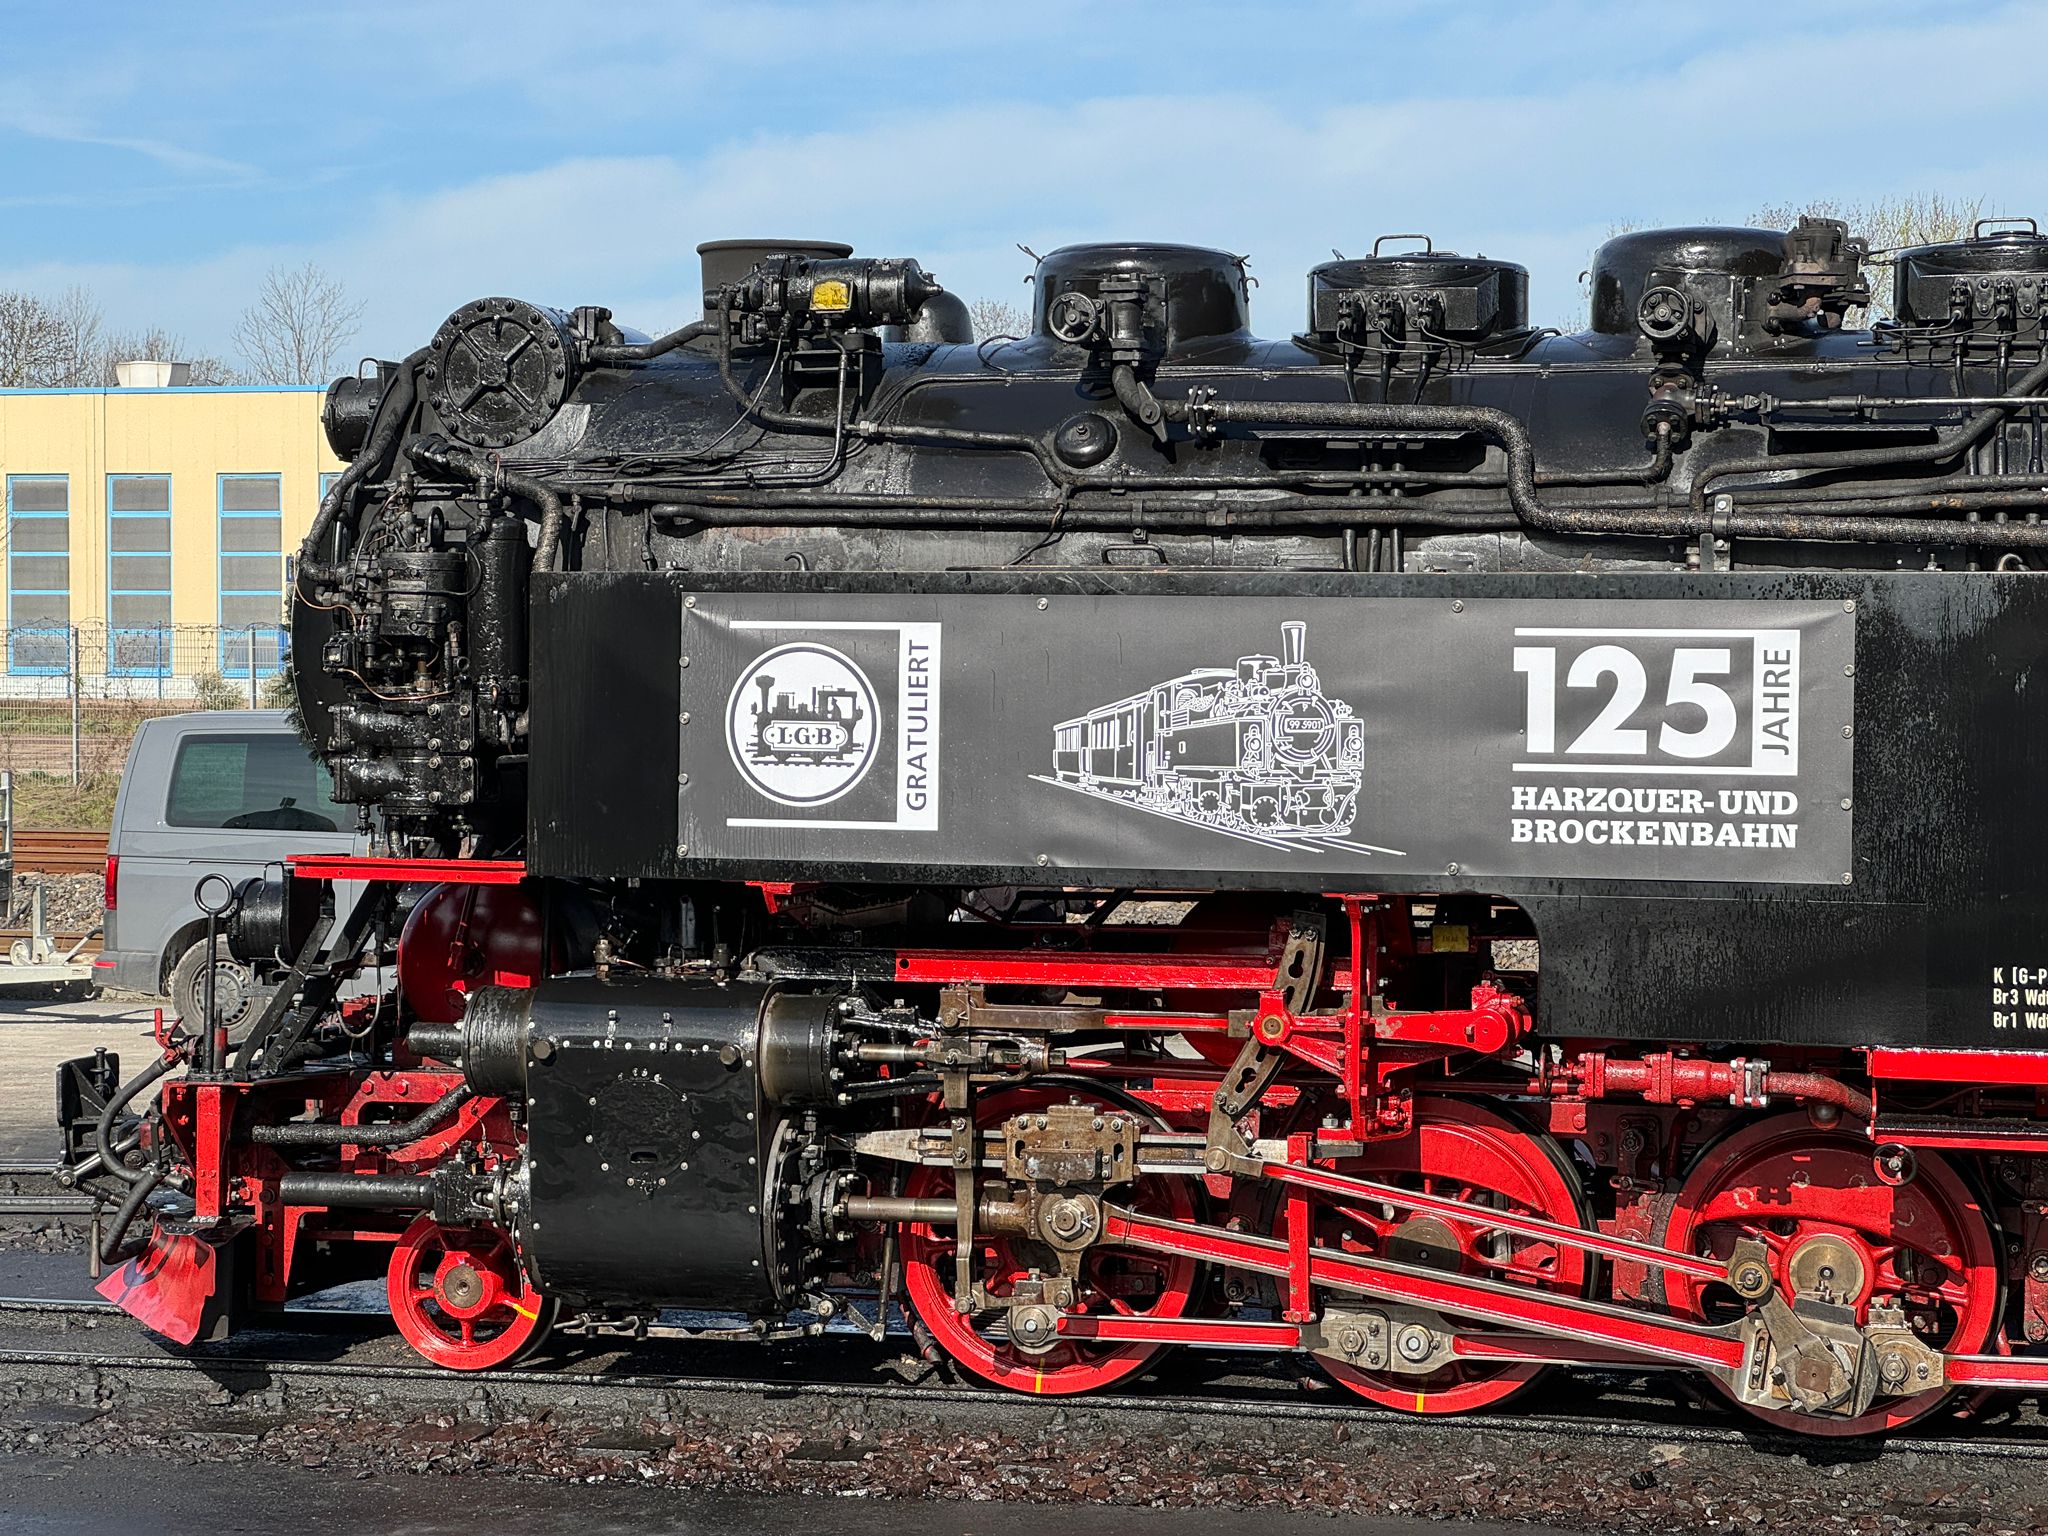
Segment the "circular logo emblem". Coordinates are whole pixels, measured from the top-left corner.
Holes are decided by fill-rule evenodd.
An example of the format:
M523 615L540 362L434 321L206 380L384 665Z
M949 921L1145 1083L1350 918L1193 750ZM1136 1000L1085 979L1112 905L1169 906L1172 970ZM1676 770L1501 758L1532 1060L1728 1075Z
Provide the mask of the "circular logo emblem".
M808 641L779 646L758 657L737 680L728 703L727 736L731 757L745 780L766 798L791 806L815 806L837 800L860 782L875 757L877 704L871 683L859 667L838 650Z

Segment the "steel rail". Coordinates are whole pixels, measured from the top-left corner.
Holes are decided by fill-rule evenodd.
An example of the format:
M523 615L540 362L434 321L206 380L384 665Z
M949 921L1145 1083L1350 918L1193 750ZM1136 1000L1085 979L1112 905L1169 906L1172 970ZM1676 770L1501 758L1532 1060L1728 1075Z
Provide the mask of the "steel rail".
M0 1195L0 1217L17 1216L46 1216L89 1215L99 1203L88 1196L80 1195Z
M1540 1434L1750 1447L1766 1453L1813 1453L1815 1441L1730 1415L1726 1424L1648 1417L1638 1420L1570 1414L1486 1414L1414 1416L1376 1412L1349 1399L1322 1403L1109 1391L1080 1398L1047 1398L938 1383L880 1384L634 1371L615 1373L522 1367L454 1375L437 1366L301 1360L210 1351L205 1357L0 1348L0 1372L24 1387L45 1373L54 1385L74 1386L81 1372L128 1376L136 1386L159 1381L182 1393L189 1377L228 1387L236 1377L248 1377L251 1389L389 1384L424 1387L423 1402L445 1409L451 1384L485 1387L498 1402L565 1392L678 1394L807 1401L963 1407L1035 1420L1087 1408L1126 1414L1354 1427L1367 1420L1376 1435L1410 1435L1434 1440L1446 1434ZM1994 1460L2048 1460L2048 1436L1984 1436L1965 1431L1950 1435L1892 1436L1870 1442L1876 1456L1926 1455Z

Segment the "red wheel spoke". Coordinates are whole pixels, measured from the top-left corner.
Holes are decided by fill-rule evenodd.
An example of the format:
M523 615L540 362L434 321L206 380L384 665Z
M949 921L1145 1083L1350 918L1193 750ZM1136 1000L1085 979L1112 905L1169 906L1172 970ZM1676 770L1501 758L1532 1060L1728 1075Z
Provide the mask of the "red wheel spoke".
M428 1360L458 1370L484 1369L509 1363L546 1333L553 1309L525 1282L505 1234L463 1233L452 1238L434 1224L431 1213L422 1213L396 1243L387 1274L387 1294L395 1323L408 1342ZM497 1299L474 1315L458 1315L444 1295L452 1273L465 1264Z
M1415 1105L1415 1129L1410 1135L1335 1164L1337 1172L1500 1212L1531 1215L1573 1226L1586 1225L1575 1174L1547 1138L1468 1100L1422 1100ZM1397 1207L1371 1218L1354 1203L1319 1207L1317 1241L1342 1246L1345 1236L1379 1254L1405 1239L1442 1256L1440 1265L1467 1275L1569 1293L1582 1292L1590 1274L1583 1251L1498 1234L1479 1217L1438 1217ZM1376 1403L1403 1411L1433 1413L1471 1411L1501 1403L1539 1377L1542 1368L1528 1365L1477 1365L1460 1361L1424 1377L1376 1372L1325 1360L1322 1365L1337 1382Z
M1035 1394L1060 1395L1105 1387L1142 1369L1158 1350L1152 1345L1081 1345L1069 1340L1034 1355L991 1327L1003 1314L963 1317L952 1307L957 1265L954 1237L937 1228L911 1226L903 1236L904 1285L914 1311L942 1348L967 1370L991 1382ZM1192 1258L1095 1248L1082 1267L1074 1311L1083 1314L1170 1318L1182 1315L1192 1303L1198 1266ZM1057 1273L1050 1252L1032 1243L982 1234L969 1239L973 1278L993 1300L1009 1296L1034 1268L1047 1275ZM1147 1174L1114 1192L1117 1203L1184 1223L1195 1219L1195 1181L1174 1175ZM1069 1101L1072 1095L1040 1089L1009 1089L986 1095L978 1105L977 1124L987 1131L1014 1115ZM920 1197L944 1197L952 1192L951 1170L922 1167L911 1176L906 1193Z
M1912 1186L1896 1190L1873 1179L1869 1142L1845 1131L1815 1128L1802 1113L1752 1122L1708 1150L1687 1178L1660 1235L1666 1246L1727 1257L1741 1239L1760 1241L1768 1249L1780 1295L1786 1297L1801 1245L1823 1239L1849 1244L1869 1278L1863 1293L1870 1303L1903 1304L1912 1318L1941 1324L1922 1336L1928 1344L1961 1353L1976 1353L1994 1336L2002 1305L1997 1246L1973 1194L1944 1158L1924 1153ZM1937 1390L1896 1398L1882 1397L1863 1415L1841 1419L1753 1408L1759 1418L1808 1434L1855 1435L1898 1429L1939 1408L1945 1394ZM1680 1313L1725 1316L1726 1288L1667 1275L1667 1296Z

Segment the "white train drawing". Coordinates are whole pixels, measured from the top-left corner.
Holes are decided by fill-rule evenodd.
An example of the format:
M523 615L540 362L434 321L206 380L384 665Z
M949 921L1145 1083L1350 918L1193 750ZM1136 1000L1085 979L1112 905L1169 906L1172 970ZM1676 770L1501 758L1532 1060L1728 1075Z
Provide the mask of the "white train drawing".
M1342 836L1354 823L1363 769L1362 724L1349 704L1327 697L1305 655L1305 622L1282 622L1282 655L1242 655L1233 668L1198 668L1055 726L1052 776L1063 784L1223 831Z

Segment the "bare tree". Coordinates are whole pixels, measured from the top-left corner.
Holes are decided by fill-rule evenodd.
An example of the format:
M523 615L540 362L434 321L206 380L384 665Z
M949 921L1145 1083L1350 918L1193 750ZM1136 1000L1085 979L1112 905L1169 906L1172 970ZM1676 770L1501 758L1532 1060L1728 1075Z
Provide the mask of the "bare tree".
M51 383L55 387L90 387L99 383L103 320L98 302L89 290L74 285L49 306L65 355Z
M245 374L220 357L210 354L199 354L182 360L190 364L189 384L195 387L240 385L250 382Z
M183 337L160 326L110 333L105 329L103 313L90 290L74 286L53 300L21 291L0 291L0 387L60 388L69 387L111 387L118 384L117 363L140 359L189 362L193 385L221 385L242 382L236 371L216 356L187 357Z
M234 331L234 341L252 381L268 384L324 384L339 370L342 347L355 335L364 305L350 298L344 285L311 261L300 268L274 267L269 271L254 303L243 314Z
M217 356L187 356L184 337L159 326L151 326L140 330L115 333L103 347L98 364L96 382L109 386L118 384L118 363L134 360L183 361L190 365L189 383L194 386L228 385L243 382L240 373Z
M975 340L981 341L996 337L1020 337L1028 333L1031 318L1028 310L1000 299L982 298L971 302L968 307Z
M68 359L64 326L54 307L37 295L17 290L0 290L0 387L50 387L63 372Z
M1890 253L1904 248L1968 238L1978 220L1984 217L1984 197L1953 198L1937 193L1923 193L1859 203L1823 199L1801 207L1774 205L1759 210L1751 222L1766 228L1790 228L1801 214L1842 219L1853 234L1868 240L1872 258L1864 264L1864 276L1872 291L1871 311L1886 318L1893 313Z

